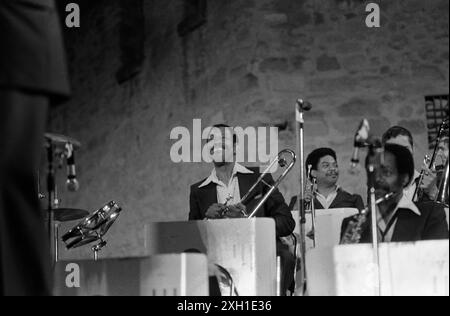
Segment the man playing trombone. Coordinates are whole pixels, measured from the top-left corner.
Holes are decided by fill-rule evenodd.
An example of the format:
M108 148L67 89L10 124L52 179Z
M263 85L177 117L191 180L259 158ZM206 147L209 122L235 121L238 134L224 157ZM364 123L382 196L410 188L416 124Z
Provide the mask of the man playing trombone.
M434 171L429 169L429 167L424 162L423 171L423 178L420 180L421 175L418 171L414 171L414 175L410 178L411 182L405 188L405 195L410 199L416 202L420 200L433 200L438 190L436 183L436 175ZM398 126L394 126L385 132L382 139L383 144L396 144L407 148L411 154L414 154L414 140L410 131L405 128ZM421 196L416 196L418 191L424 192ZM418 184L419 180L422 183ZM419 185L419 188L416 187Z
M259 168L246 168L235 161L236 153L237 138L230 127L226 125L215 125L212 130L207 140L211 144L210 153L213 158L214 167L209 177L191 186L190 195L190 207L189 220L194 220L232 218L240 218L247 217L247 210L251 211L268 191L268 187L260 183L254 191L245 201L241 200L260 176ZM281 193L276 188L256 214L256 217L270 217L274 219L277 239L277 254L281 260L281 290L282 296L293 282L295 265L295 260L288 248L280 242L278 238L290 235L294 230L295 222ZM267 174L263 181L269 185L273 185L274 181L271 175Z

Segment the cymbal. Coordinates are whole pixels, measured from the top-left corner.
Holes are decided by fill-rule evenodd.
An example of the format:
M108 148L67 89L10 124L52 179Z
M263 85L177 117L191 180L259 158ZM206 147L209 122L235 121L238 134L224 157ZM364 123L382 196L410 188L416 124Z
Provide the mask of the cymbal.
M89 215L89 212L85 210L77 209L63 208L53 209L54 216L54 220L60 222L66 222L83 219L84 218Z
M59 146L64 146L68 143L72 144L76 149L81 147L81 143L77 140L73 138L59 134L49 133L45 133L44 136L46 144L47 145L51 144Z

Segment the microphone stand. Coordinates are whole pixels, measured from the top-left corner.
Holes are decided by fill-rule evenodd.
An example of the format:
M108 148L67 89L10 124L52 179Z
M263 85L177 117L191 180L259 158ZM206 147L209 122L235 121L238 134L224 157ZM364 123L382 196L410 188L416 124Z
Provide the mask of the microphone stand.
M48 165L47 172L47 204L48 202L47 211L47 217L48 237L50 249L52 249L52 263L56 262L56 254L54 250L55 249L53 244L54 240L53 235L53 219L54 211L53 207L55 199L56 193L56 185L54 165L54 145L50 140L47 149L47 161Z
M48 163L47 172L47 220L48 234L49 244L51 251L51 255L52 263L54 264L58 262L59 253L58 240L58 233L59 227L54 218L55 211L59 208L60 201L58 195L56 180L56 175L55 168L54 164L55 156L59 158L59 159L63 159L64 153L60 155L56 155L55 145L52 140L49 140L47 146L47 165Z
M379 250L377 216L377 207L375 191L376 175L377 168L384 164L383 157L383 148L379 140L372 140L368 142L369 152L368 175L369 197L369 211L371 215L372 248L373 250L373 263L375 282L376 295L381 296L381 280L380 269Z
M306 212L304 202L305 176L304 147L304 112L311 110L311 106L302 100L297 100L296 105L296 130L297 134L298 148L300 163L299 162L300 170L300 177L299 175L300 188L298 197L299 205L299 220L298 220L300 227L300 256L301 254L300 263L300 287L301 295L304 295L306 291L306 286L307 282L306 277L306 230L305 226L306 222Z

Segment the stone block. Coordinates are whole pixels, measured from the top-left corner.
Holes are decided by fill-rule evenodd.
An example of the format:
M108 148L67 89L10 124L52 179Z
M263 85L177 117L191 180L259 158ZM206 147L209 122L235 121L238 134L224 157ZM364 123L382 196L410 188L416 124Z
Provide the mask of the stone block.
M278 0L273 2L273 9L277 12L284 13L287 15L289 24L304 27L312 22L312 16L306 11L305 6L307 0L298 0L294 1L288 0Z
M405 105L406 106L401 106L399 110L398 111L398 115L399 117L404 119L409 118L414 114L413 108L411 106Z
M248 73L248 65L244 64L233 68L230 70L230 74L229 74L231 79L235 78L236 77L241 77Z
M318 71L323 72L337 70L341 69L341 65L339 64L338 59L334 56L322 55L318 57L316 61L317 65L317 69Z
M350 76L338 76L340 77L324 78L316 78L310 79L307 85L309 91L314 94L328 93L344 93L347 91L352 91L354 86L358 84L357 78Z
M259 80L257 76L251 73L250 73L246 75L239 80L239 90L240 92L244 92L250 90L255 89L259 87Z
M224 83L226 79L226 68L222 67L220 67L212 77L211 80L211 86L213 87L217 87Z
M320 25L324 23L325 22L325 18L323 13L319 12L314 12L314 24L316 25Z
M380 74L384 75L388 75L389 74L391 70L389 66L384 66L380 68Z
M267 72L286 72L289 70L289 66L287 58L272 57L266 59L261 62L259 67L260 71L264 73Z
M396 35L389 39L389 47L395 50L403 50L408 46L409 42L409 40L407 36L403 35Z
M408 120L402 120L398 122L398 125L403 127L407 129L414 135L419 135L425 133L427 129L426 130L426 125L424 120L416 119L412 119Z
M269 14L265 14L264 16L264 20L270 25L273 26L277 26L286 24L288 22L288 18L286 14L282 13L273 13Z
M363 51L362 42L358 41L346 41L344 40L336 44L336 52L339 54L352 54L356 53L361 52Z
M325 137L329 135L329 132L328 121L324 120L320 120L316 121L307 120L305 123L305 129L308 133L308 137Z
M376 116L380 115L380 111L381 103L375 99L371 99L356 97L341 105L337 109L339 117L353 117L358 116L356 117L371 116Z
M442 81L446 80L446 77L443 73L439 67L433 65L419 64L414 64L412 68L413 76L416 77L420 76L423 80L434 81ZM447 77L448 75L448 68L447 70Z
M276 73L271 75L268 79L272 91L279 92L292 93L299 93L304 91L305 83L304 75L295 73L291 74Z
M366 64L367 62L367 55L358 54L356 55L351 55L344 58L342 58L342 67L347 70L352 71L359 71L363 70L367 68Z
M263 41L259 41L256 48L256 56L257 58L261 58L263 59L268 57L270 52L270 48L268 43Z
M295 69L299 70L303 69L303 66L305 62L308 58L307 57L302 55L299 55L292 58L291 61L292 64Z

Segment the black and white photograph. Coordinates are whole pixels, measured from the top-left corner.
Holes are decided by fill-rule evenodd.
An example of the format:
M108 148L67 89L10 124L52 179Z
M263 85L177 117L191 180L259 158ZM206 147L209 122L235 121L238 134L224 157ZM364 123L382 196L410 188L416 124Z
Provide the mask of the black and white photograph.
M0 296L122 296L173 297L155 304L170 312L207 314L215 312L280 312L282 308L299 308L294 297L335 296L449 296L449 0L0 0Z

